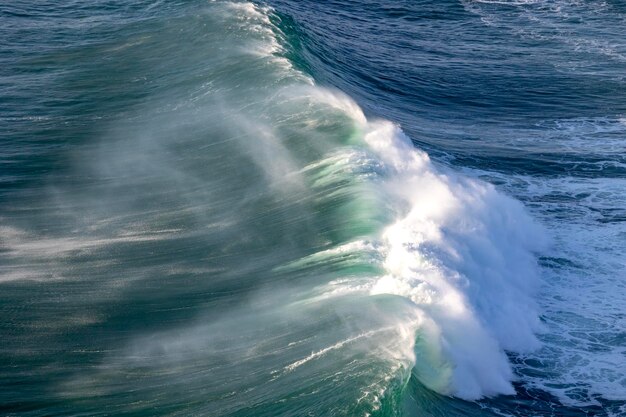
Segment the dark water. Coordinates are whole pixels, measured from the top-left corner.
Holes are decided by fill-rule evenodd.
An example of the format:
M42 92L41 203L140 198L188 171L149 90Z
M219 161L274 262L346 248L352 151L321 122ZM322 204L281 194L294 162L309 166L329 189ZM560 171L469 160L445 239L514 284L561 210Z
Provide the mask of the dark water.
M91 1L56 4L40 1L19 1L0 5L0 347L0 414L26 416L77 415L339 416L392 415L421 416L626 416L626 40L626 5L620 1L276 1L262 2Z

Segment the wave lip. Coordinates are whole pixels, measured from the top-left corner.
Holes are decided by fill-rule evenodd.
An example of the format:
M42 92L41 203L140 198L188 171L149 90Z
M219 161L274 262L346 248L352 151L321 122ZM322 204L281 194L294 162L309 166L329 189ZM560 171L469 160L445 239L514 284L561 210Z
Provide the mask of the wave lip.
M338 265L365 258L380 269L380 274L338 278L325 287L324 297L335 297L347 294L392 295L411 301L417 325L416 335L414 373L424 385L440 393L470 400L501 394L515 394L512 382L514 375L505 352L527 353L541 347L535 333L542 331L534 296L541 281L535 254L545 249L548 242L546 232L530 217L521 203L497 191L494 186L435 166L426 153L417 149L399 127L386 120L368 120L358 106L344 94L313 85L312 98L349 116L359 136L349 147L355 148L323 161L334 168L323 170L312 184L334 184L341 172L365 179L366 185L353 198L366 194L377 196L373 213L384 212L388 221L379 231L314 255L300 261L300 265L323 266L333 262ZM362 217L358 207L348 216Z
M372 285L370 294L394 294L408 298L417 306L423 325L415 367L417 375L425 385L441 393L472 399L498 394L513 394L513 374L504 351L527 352L540 346L534 333L541 329L534 297L539 281L539 274L534 252L542 249L546 243L545 233L533 222L520 203L498 192L489 184L438 171L425 153L417 150L398 127L385 120L365 124L364 141L385 167L383 187L400 214L395 222L386 227L381 236L385 274Z

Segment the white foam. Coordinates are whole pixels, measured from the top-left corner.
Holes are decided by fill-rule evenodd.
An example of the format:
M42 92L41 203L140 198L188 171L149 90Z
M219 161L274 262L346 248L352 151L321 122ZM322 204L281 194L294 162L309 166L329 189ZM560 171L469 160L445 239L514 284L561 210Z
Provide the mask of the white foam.
M563 404L578 405L598 404L594 396L623 401L626 397L626 365L623 345L620 341L626 329L623 318L626 306L626 261L623 255L626 250L626 223L615 219L624 215L626 181L621 178L587 178L565 177L548 179L525 176L496 175L488 173L508 190L523 199L532 201L534 214L542 219L554 241L552 248L545 254L548 258L542 272L545 277L542 290L536 299L542 308L547 332L538 335L544 346L516 367L529 385L548 391L557 396ZM583 130L595 130L594 126L582 124Z
M368 125L365 141L380 158L388 170L385 186L392 197L409 208L404 215L386 229L382 237L386 254L384 265L388 274L380 279L372 289L372 294L389 293L408 297L431 318L438 340L428 341L436 345L453 369L448 386L422 379L423 383L444 393L470 399L488 395L512 393L512 374L504 350L527 351L540 346L534 334L540 327L533 295L539 282L537 265L533 253L545 244L544 233L533 222L519 203L499 193L489 184L461 178L451 173L441 173L433 165L426 154L415 149L399 128L388 122L373 122ZM418 356L417 369L421 369Z

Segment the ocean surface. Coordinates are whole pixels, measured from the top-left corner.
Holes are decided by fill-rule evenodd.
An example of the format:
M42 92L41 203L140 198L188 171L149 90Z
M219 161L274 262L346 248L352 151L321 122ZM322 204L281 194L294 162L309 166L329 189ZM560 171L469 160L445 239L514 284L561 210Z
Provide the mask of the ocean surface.
M626 416L626 5L623 0L324 0L213 1L15 0L0 3L0 416L325 416L540 417Z

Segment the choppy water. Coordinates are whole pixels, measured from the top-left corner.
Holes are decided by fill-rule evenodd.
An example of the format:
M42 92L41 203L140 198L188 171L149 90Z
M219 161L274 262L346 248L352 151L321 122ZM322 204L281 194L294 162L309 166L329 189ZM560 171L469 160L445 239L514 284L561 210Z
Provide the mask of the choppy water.
M90 0L56 5L43 1L19 1L0 5L0 414L26 416L77 415L337 416L626 416L626 40L626 5L618 1L271 1L267 3Z

